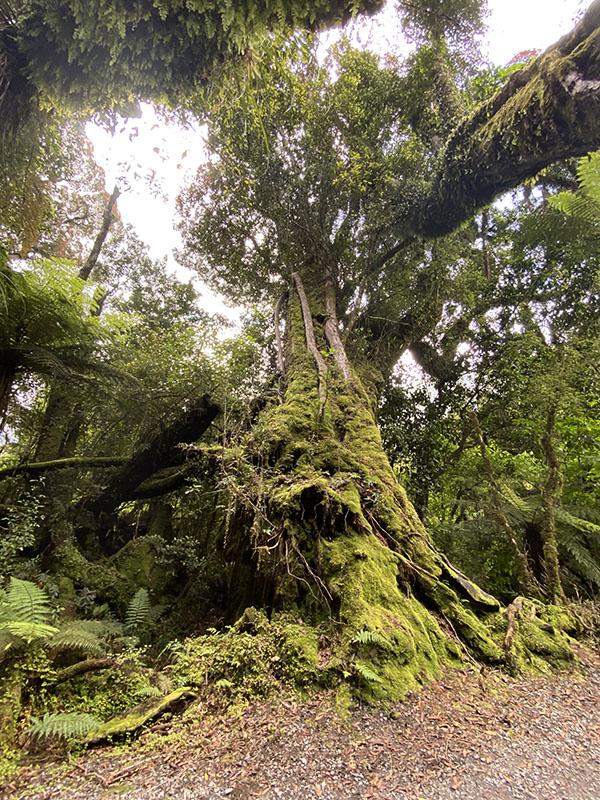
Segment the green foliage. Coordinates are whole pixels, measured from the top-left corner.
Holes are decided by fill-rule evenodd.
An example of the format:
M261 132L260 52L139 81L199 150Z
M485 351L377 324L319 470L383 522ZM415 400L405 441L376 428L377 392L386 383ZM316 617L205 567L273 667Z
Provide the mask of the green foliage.
M65 712L44 715L41 719L33 719L28 731L29 735L38 739L62 739L66 740L81 739L94 730L101 724L100 720L90 714L82 713Z
M171 101L192 96L209 80L212 72L226 59L238 59L247 52L271 30L305 26L315 27L349 17L350 7L377 7L377 2L350 3L334 0L307 3L302 0L233 3L229 0L191 0L185 3L178 0L156 0L137 7L112 1L101 5L64 0L50 9L43 0L26 0L19 6L13 33L35 84L52 97L102 108L114 103L125 105L134 97Z
M600 152L591 153L579 161L577 168L577 175L579 186L579 192L561 192L549 199L551 203L557 210L580 219L593 228L596 232L600 234Z
M369 683L383 683L381 678L374 669L367 664L359 660L355 660L353 663L354 670L363 680Z
M7 613L12 613L15 619L26 622L39 623L48 623L52 615L52 610L47 593L31 582L12 577L10 582L3 610Z
M364 629L363 630L357 631L350 641L354 644L367 644L365 645L373 644L385 647L389 646L388 640L377 631L373 631Z

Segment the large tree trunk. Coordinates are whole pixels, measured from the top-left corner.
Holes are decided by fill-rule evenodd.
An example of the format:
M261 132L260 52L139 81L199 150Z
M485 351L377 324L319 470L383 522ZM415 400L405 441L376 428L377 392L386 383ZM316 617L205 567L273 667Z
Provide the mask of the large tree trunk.
M472 583L437 552L404 490L398 483L385 454L376 422L373 371L358 355L349 361L331 330L333 310L325 301L330 286L314 288L305 274L306 294L299 276L294 276L295 289L291 291L288 310L285 389L281 403L265 409L247 445L245 461L238 461L237 485L230 472L231 504L226 539L231 552L246 553L254 562L253 596L245 599L277 608L300 608L303 614L330 627L332 663L354 674L363 694L373 697L398 698L422 681L437 674L444 663L458 660L463 652L489 663L545 668L548 662L568 662L572 657L567 637L553 624L533 618L546 613L540 604L529 604L508 647L504 646L507 625L497 600Z

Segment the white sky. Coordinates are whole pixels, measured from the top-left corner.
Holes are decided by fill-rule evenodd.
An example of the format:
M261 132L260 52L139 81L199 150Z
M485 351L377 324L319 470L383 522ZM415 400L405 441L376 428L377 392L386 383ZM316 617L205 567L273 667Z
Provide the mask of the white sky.
M130 120L112 136L105 130L90 124L88 130L97 161L105 169L108 191L117 181L122 188L125 178L129 188L119 199L119 208L122 218L134 226L140 236L149 246L153 257L167 256L170 264L180 277L187 279L191 274L175 263L173 252L180 240L174 226L176 197L186 181L190 180L203 158L203 130L163 124L156 119L151 106L144 106L141 119ZM589 6L591 0L489 0L488 33L484 40L483 51L492 62L502 66L522 50L544 49L571 29L575 15ZM354 23L353 37L360 45L381 51L392 51L402 48L400 32L391 1L381 14L367 23ZM225 312L226 308L220 300L201 286L204 307L210 311ZM156 185L160 186L161 196L156 195ZM156 177L152 184L149 180L154 172Z

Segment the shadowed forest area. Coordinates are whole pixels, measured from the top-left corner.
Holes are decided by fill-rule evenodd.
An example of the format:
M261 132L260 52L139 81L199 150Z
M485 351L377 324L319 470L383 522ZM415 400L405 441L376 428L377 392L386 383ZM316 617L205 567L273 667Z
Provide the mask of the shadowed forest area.
M13 792L19 781L51 785L46 770L95 746L128 742L148 761L154 745L181 767L180 783L152 772L140 797L418 797L527 797L536 794L478 794L476 771L457 779L454 771L479 759L478 742L505 725L539 746L541 776L573 800L593 796L591 710L599 699L600 554L600 0L583 10L570 31L543 52L520 52L506 67L489 64L479 49L487 12L481 0L398 0L395 7L407 45L392 54L357 47L351 30L382 11L383 2L330 0L149 0L145 3L0 0L0 777ZM178 262L242 312L238 325L209 309L196 280L185 281L152 252L118 208L127 186L107 187L84 127L91 121L113 132L141 114L141 103L152 103L161 122L206 124L205 157L177 200ZM107 791L134 772L102 749L81 758L85 777ZM302 785L285 750L286 735L303 743L322 772ZM400 735L413 744L404 770L386 772L371 742L377 735L391 754ZM580 778L548 768L558 756L545 727L552 717ZM522 757L494 739L493 751L517 781ZM35 797L102 797L85 782ZM188 734L202 761L204 791L194 784ZM246 741L261 741L254 773L230 765L251 760ZM275 791L270 766L280 759L287 785ZM320 741L309 726L320 719L334 738ZM353 739L360 731L370 755L361 761ZM453 697L461 697L457 727L447 707ZM462 740L462 724L480 730L474 741ZM524 709L529 691L540 700L537 713Z

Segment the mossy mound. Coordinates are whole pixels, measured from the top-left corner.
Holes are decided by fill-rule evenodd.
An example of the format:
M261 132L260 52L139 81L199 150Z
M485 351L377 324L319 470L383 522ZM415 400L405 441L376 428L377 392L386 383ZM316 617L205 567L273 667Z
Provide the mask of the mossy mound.
M263 698L277 690L288 689L303 691L310 687L321 685L327 680L327 673L318 666L319 634L317 629L309 627L288 614L274 615L270 621L263 612L249 607L235 624L222 632L214 632L187 640L173 668L173 678L180 685L206 688L227 702Z

